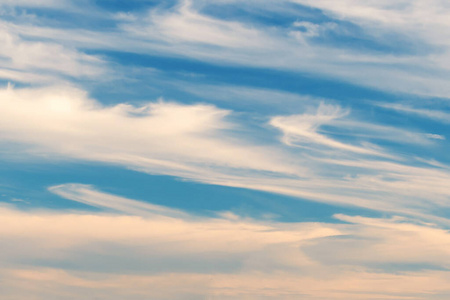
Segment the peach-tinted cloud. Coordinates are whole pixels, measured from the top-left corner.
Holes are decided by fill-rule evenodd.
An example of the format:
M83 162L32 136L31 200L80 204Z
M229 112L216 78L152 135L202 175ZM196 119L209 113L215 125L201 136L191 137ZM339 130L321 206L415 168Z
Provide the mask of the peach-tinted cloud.
M75 298L90 294L99 299L147 299L151 297L161 299L236 299L355 299L446 299L450 291L448 285L449 271L436 269L450 264L450 232L430 224L416 224L405 218L378 219L364 217L336 215L347 224L260 221L244 218L228 213L209 218L180 213L174 216L171 209L158 206L154 214L149 215L146 207L152 204L142 203L143 210L124 211L125 215L105 213L33 211L25 212L6 207L0 208L2 251L0 255L2 280L0 287L5 299L31 297L37 299ZM71 185L63 196L86 204L116 209L118 205L136 201L96 191L91 187ZM81 197L71 198L78 187ZM99 206L99 196L104 200ZM82 192L91 189L94 193Z

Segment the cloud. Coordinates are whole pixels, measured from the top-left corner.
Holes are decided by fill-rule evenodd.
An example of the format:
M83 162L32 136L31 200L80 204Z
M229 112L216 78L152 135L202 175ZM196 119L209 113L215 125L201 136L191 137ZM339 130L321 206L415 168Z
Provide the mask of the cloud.
M94 206L118 211L120 214L99 214L46 212L21 212L3 208L0 213L5 225L0 234L4 240L13 240L20 235L21 242L15 245L28 245L18 250L13 246L2 254L2 261L18 262L27 255L30 262L34 261L51 262L54 258L56 263L65 261L75 269L85 269L93 272L112 268L112 272L130 271L134 272L155 273L172 271L179 272L193 270L200 272L215 269L219 272L228 272L229 268L238 269L250 258L250 253L264 252L267 247L275 251L274 256L267 259L275 260L273 264L290 264L277 252L287 243L301 243L311 239L340 234L339 230L325 225L312 223L296 224L266 223L223 214L215 218L204 218L168 208L104 193L89 186L77 184L64 184L66 185L50 187L50 191L72 200ZM110 259L115 257L122 259L128 257L129 266L120 264L109 266ZM295 264L310 264L306 258L302 262L300 253ZM93 263L96 253L106 256ZM147 271L141 268L141 264L147 265ZM78 256L85 256L80 262ZM92 260L91 265L85 263Z
M269 143L258 140L256 136L262 134L237 121L231 111L204 104L183 104L163 101L142 103L138 106L124 103L111 106L106 106L88 97L84 91L66 86L47 88L25 88L17 89L10 86L0 90L0 129L5 156L13 144L17 146L12 154L18 154L93 161L113 164L151 174L164 174L204 183L252 189L288 195L315 201L356 206L378 210L417 215L434 219L430 211L434 210L436 205L445 207L450 191L447 183L450 177L449 171L432 166L417 167L410 161L376 145L377 139L397 139L402 142L408 132L387 127L377 127L372 124L348 119L346 111L337 106L322 104L316 112L284 117L274 117L271 123L284 131L288 142L297 147L285 147L278 142ZM352 136L354 144L341 141L335 133L333 139L321 131L325 125L332 126L337 133L344 128L362 128L362 132L372 132L375 138ZM270 133L264 123L259 129L265 134Z
M426 138L427 137L431 139L441 140L445 140L446 139L443 135L435 134L426 134Z
M377 152L364 148L342 143L327 137L319 133L318 132L320 126L332 123L335 119L342 118L349 113L337 106L328 105L321 103L315 114L294 115L281 117L279 116L271 119L270 124L283 132L283 142L290 146L296 145L297 146L306 146L311 143L341 150L365 154L377 154Z
M32 145L39 150L76 158L109 162L123 165L153 173L174 173L186 177L192 177L196 174L208 174L208 168L214 166L225 168L237 168L284 173L296 173L296 169L276 158L281 156L276 150L255 146L245 142L235 140L226 132L232 130L232 124L224 118L231 112L208 105L201 104L187 105L162 101L144 104L138 107L123 103L108 107L88 98L84 92L75 88L65 87L34 89L15 89L10 87L1 91L2 115L0 126L4 141L20 142Z
M242 20L232 20L206 14L208 3L197 1L181 1L171 7L154 6L145 12L128 13L126 18L118 18L105 13L92 4L90 17L101 18L117 24L112 29L80 28L73 26L58 28L44 23L24 22L17 19L3 23L9 31L28 39L46 40L81 53L87 50L115 51L194 59L209 63L267 68L313 74L319 77L336 78L358 85L362 85L381 90L444 97L449 93L446 83L449 76L449 67L444 63L448 57L447 42L442 43L435 32L444 32L448 25L443 18L446 7L434 1L431 9L419 9L426 6L418 0L411 6L416 18L408 17L408 5L390 5L385 2L378 5L371 2L357 3L349 0L345 6L338 6L328 1L309 2L300 0L296 3L321 9L333 19L325 24L302 20L302 14L288 27ZM375 48L370 51L358 44L350 43L344 47L335 43L335 39L325 34L330 32L338 36L343 34L349 21L361 29L352 40L366 41L367 45L388 44L401 39L408 51L396 53L396 45L387 50ZM273 11L288 11L292 1L277 2L276 8L273 4L258 5L253 2L247 5L249 12L261 12L272 17ZM220 7L239 8L236 1L214 3ZM427 44L416 43L415 28ZM86 13L74 4L73 13ZM310 29L305 32L298 29L299 24ZM396 36L392 36L391 28L396 28ZM323 43L316 42L318 37L323 39ZM414 24L411 29L406 28L409 24ZM419 24L432 24L423 27Z
M76 299L90 297L101 299L241 299L449 299L450 247L448 209L450 170L437 148L447 143L444 136L430 131L413 131L372 121L371 112L346 108L335 101L247 86L211 85L207 79L190 80L189 86L171 79L169 83L190 94L203 97L205 103L188 104L164 100L109 104L92 99L86 91L73 85L125 77L140 66L127 67L91 53L114 51L138 53L245 68L267 68L277 72L292 72L336 79L381 90L448 97L448 6L441 1L356 1L298 0L273 3L253 1L246 3L247 18L227 18L227 9L239 9L238 1L179 1L173 6L157 6L124 14L106 12L92 2L37 1L0 1L0 66L0 77L29 88L0 87L0 143L2 158L19 155L112 164L151 174L163 174L204 183L252 189L328 203L366 208L389 215L385 218L335 215L341 223L285 223L244 218L227 211L210 218L103 192L90 185L71 183L49 187L49 191L64 198L99 208L101 212L20 210L7 206L0 207L2 250L0 254L0 292L5 299ZM448 112L390 103L383 107L448 124ZM73 17L83 17L83 25L67 20L44 17L46 8L66 9ZM297 20L281 25L271 9L275 5L280 10L293 9ZM252 103L254 120L229 108L242 99ZM293 1L316 9L309 12L320 19L306 18L300 6L290 6ZM274 22L256 22L255 11ZM345 45L334 42L346 34L351 42ZM209 5L215 5L222 14L212 15ZM227 109L208 104L219 99ZM262 110L263 106L271 108L287 104L282 110ZM41 12L28 14L27 8L40 8ZM384 43L393 44L391 48L376 47ZM357 37L346 29L357 28ZM20 197L9 202L20 206ZM14 7L26 8L19 15ZM150 89L160 82L147 82ZM355 40L367 41L363 48Z
M315 107L319 100L292 94L243 86L232 89L227 85L219 88L206 84L184 87L185 91L208 98L211 93L219 100L242 96L256 103L266 102L268 107L278 105L278 97L288 99L301 114L282 115L278 111L271 115L260 114L248 124L233 111L206 104L184 104L166 101L108 105L100 103L88 97L86 92L66 82L118 75L104 73L105 61L84 52L88 50L112 50L199 59L211 63L229 64L250 67L267 67L279 70L310 71L321 76L325 74L346 78L358 84L366 80L372 85L389 89L392 84L413 92L410 86L419 87L414 78L420 81L427 80L440 86L439 80L395 66L410 66L417 58L395 56L316 44L305 36L301 41L290 32L300 29L293 25L281 28L249 22L223 19L206 14L203 2L182 2L172 7L157 6L120 20L113 29L60 28L39 24L8 20L2 23L5 41L9 43L5 50L5 68L0 71L1 76L23 82L45 83L47 87L0 89L0 130L5 151L18 144L23 153L114 164L151 174L164 174L205 183L261 190L329 203L358 206L378 210L426 215L431 218L436 206L445 206L450 191L446 183L449 173L432 165L419 167L414 151L398 149L407 144L427 150L446 141L435 132L417 132L364 120L368 112L355 116L329 99ZM271 126L282 132L284 145L276 141L276 134L265 122L268 118ZM195 31L195 36L184 30L184 26ZM302 26L308 25L311 30L316 27L298 20ZM54 87L48 87L48 83L55 81ZM387 68L386 64L394 66L395 70ZM362 68L367 76L360 76Z
M183 216L182 212L156 205L149 204L104 193L97 191L92 187L88 185L78 184L65 184L63 185L53 186L49 188L49 191L62 197L67 199L102 208L108 208L118 212L148 217L159 215L178 217Z
M73 48L64 46L58 43L47 41L39 41L27 40L23 38L10 26L4 24L0 24L0 42L2 46L0 50L0 78L12 80L16 82L29 83L38 83L61 82L66 81L65 76L80 78L88 78L97 77L103 75L106 67L104 62L100 59L92 55L88 55Z
M338 219L355 224L359 224L357 233L347 237L337 240L331 238L328 242L324 241L322 250L314 251L314 246L306 251L314 257L321 256L321 259L328 260L331 256L325 244L329 243L333 250L332 263L345 262L353 264L361 263L375 267L390 269L390 264L402 264L407 267L408 264L422 268L430 267L440 269L448 269L450 266L449 256L450 234L448 230L435 227L431 224L413 224L410 220L398 217L390 219L378 219L337 215ZM350 244L358 244L358 247L351 247ZM364 252L360 252L358 248L364 248Z
M381 107L398 111L403 113L416 115L420 117L427 118L440 122L447 124L450 123L450 114L444 110L435 110L423 108L418 108L406 105L398 104L375 104Z
M68 0L42 0L38 2L31 0L1 0L0 2L0 6L24 7L40 7L49 8L62 7L66 6L71 2Z
M192 1L184 0L178 4L176 10L167 12L158 10L151 11L148 17L145 21L150 24L146 25L148 30L134 32L139 35L146 36L150 36L159 35L160 38L167 41L197 43L214 46L237 48L247 47L251 48L263 46L259 41L262 37L257 30L246 27L240 23L220 20L216 19L200 14L192 8Z
M0 216L4 225L0 229L0 236L5 246L0 254L2 263L0 288L5 299L23 298L32 295L36 299L58 299L63 296L76 298L86 294L102 299L147 299L152 296L161 299L211 298L224 299L293 299L301 297L308 299L434 299L443 300L449 294L447 270L435 270L435 266L446 266L450 258L449 246L450 232L431 224L415 223L409 219L396 217L387 219L337 215L345 224L309 223L282 223L270 221L258 221L225 214L212 218L205 218L184 213L172 214L172 209L121 197L101 192L90 186L73 184L67 184L49 189L69 199L92 205L113 208L132 203L136 210L123 210L121 214L53 211L21 211L5 207L0 208ZM419 264L419 269L410 269Z
M449 7L433 0L431 5L421 0L395 5L390 2L383 1L379 3L347 1L347 5L337 5L331 1L279 1L276 9L272 4L259 5L252 3L246 7L251 12L257 12L271 15L271 10L276 10L295 2L311 7L320 9L331 16L332 21L315 23L302 20L301 14L291 26L285 28L267 24L238 21L210 16L202 12L208 9L208 4L200 1L180 1L178 5L168 10L158 9L151 10L148 16L143 18L136 15L132 21L121 25L124 32L151 43L143 46L154 50L159 53L167 51L175 55L193 58L214 63L229 63L243 66L282 69L292 71L309 72L316 75L344 79L352 83L373 87L377 89L446 97L445 78L449 77L449 68L441 61L447 61L448 51L448 42L442 42L442 36L434 33L444 31L449 25L444 16ZM361 29L355 36L351 36L353 40L365 40L372 44L382 43L389 45L400 39L407 48L406 53L393 53L397 49L381 51L375 47L375 51L361 51L360 45L351 43L343 48L325 33L343 34L349 21ZM226 9L239 8L238 2L229 1L215 5ZM426 45L414 42L418 39L414 32L419 32L422 40ZM326 44L317 43L316 37L322 38ZM392 34L392 27L397 31Z
M179 89L201 98L207 101L224 105L232 105L237 108L245 110L246 109L253 111L256 105L261 110L268 109L272 112L282 111L285 112L290 112L303 109L305 105L312 105L321 101L325 101L332 102L328 99L321 98L273 89L248 87L247 86L229 85L199 84L192 85L187 82L181 81L173 80L169 83ZM281 107L279 101L282 101L283 105Z
M338 279L315 279L286 273L266 274L257 273L241 274L213 274L183 273L156 275L127 275L113 274L106 276L84 272L73 273L62 270L43 268L8 270L2 273L5 285L3 297L7 300L33 297L37 299L56 300L62 297L95 297L99 299L124 299L141 300L151 298L168 300L203 299L279 299L294 300L300 297L304 299L333 300L343 299L365 300L386 299L445 300L449 296L447 285L449 278L447 273L439 271L423 272L410 272L406 274L392 274L357 272L348 271Z
M426 1L422 0L406 1L402 0L393 2L388 0L376 1L343 0L342 6L331 0L321 0L317 1L305 0L293 0L293 2L321 9L325 12L341 19L348 19L366 26L370 29L374 30L381 27L390 27L394 30L410 31L409 33L415 32L428 41L438 36L434 34L432 36L430 30L439 26L449 26L450 22L444 17L449 8L448 4L443 1L437 0ZM446 43L447 39L440 41Z
M434 139L439 139L439 137L434 135L417 133L391 126L384 126L369 122L354 120L348 117L350 110L344 109L337 105L327 104L321 102L318 106L316 111L308 112L297 115L281 116L271 117L270 124L281 131L283 135L282 141L289 146L293 146L314 149L315 151L332 150L368 155L382 156L389 157L389 153L384 153L375 143L384 140L398 143L425 144L429 144L427 138ZM330 135L356 137L361 140L359 145L347 144L326 135ZM321 129L326 126L328 129ZM370 145L369 141L373 141Z

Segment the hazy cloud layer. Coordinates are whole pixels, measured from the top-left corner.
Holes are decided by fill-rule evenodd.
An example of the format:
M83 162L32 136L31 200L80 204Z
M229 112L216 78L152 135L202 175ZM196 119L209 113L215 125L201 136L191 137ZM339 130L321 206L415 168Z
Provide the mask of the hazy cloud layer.
M32 296L36 299L54 299L65 296L72 297L93 296L102 299L120 299L124 297L135 299L154 297L165 299L229 299L233 298L293 299L301 295L305 299L392 299L396 298L429 299L444 299L448 292L448 272L435 269L450 265L449 232L430 224L415 224L406 218L378 219L339 215L335 216L348 224L309 223L280 223L247 219L225 212L215 218L203 218L183 213L173 217L173 210L100 192L92 187L76 184L51 187L51 191L73 200L114 210L124 214L91 214L80 212L69 213L44 211L21 212L11 208L2 208L0 212L3 224L0 234L5 246L0 257L3 261L1 290L6 299ZM396 264L401 273L389 274L391 264ZM154 211L149 216L148 206Z

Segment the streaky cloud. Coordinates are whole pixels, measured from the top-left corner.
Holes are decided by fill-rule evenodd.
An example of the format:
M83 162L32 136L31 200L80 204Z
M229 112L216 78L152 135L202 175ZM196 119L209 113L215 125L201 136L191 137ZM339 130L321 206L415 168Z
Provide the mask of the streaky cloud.
M410 214L435 219L430 212L435 206L448 207L446 200L450 193L448 182L450 175L447 169L437 169L432 166L414 166L415 158L411 157L409 161L392 150L378 146L376 140L362 139L356 135L355 145L345 143L319 132L324 123L334 124L336 129L353 123L357 127L370 128L373 124L351 121L345 122L337 120L348 114L338 107L321 104L318 112L290 117L273 117L288 136L292 144L295 140L295 148L278 143L265 144L251 137L251 131L240 122L232 121L232 111L205 104L185 104L161 101L144 103L139 106L123 103L107 106L88 97L85 91L67 86L49 88L17 88L10 87L0 90L0 102L3 108L0 112L0 130L5 144L15 143L23 146L22 155L55 155L62 158L108 163L151 174L169 175L204 183L252 189L283 194L315 201L368 208L376 210ZM374 133L384 140L391 134L391 140L402 134L396 129L375 126ZM413 136L411 132L403 131Z

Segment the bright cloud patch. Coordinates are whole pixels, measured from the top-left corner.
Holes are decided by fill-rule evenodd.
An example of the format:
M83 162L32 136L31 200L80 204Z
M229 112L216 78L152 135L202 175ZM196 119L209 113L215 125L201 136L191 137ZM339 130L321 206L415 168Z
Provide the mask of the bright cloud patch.
M71 157L110 162L121 164L152 173L173 173L184 174L188 177L203 172L199 165L216 165L220 167L242 168L278 172L295 172L292 167L279 161L267 151L243 142L234 142L228 138L226 133L220 134L221 130L231 129L229 124L223 118L230 112L207 105L187 105L163 102L150 103L139 107L126 104L106 107L90 99L80 90L64 87L33 90L8 88L1 91L2 114L1 127L5 140L27 143L38 147L37 151L50 151Z

